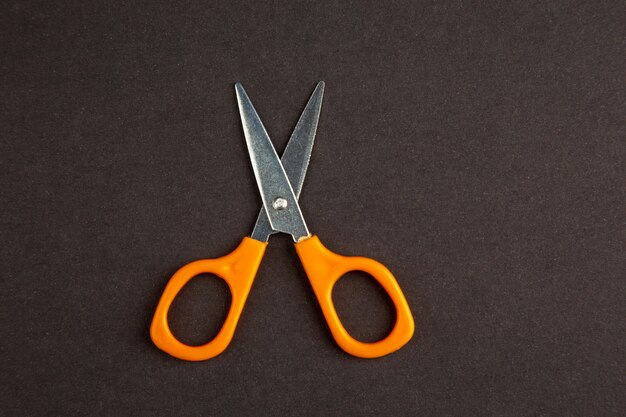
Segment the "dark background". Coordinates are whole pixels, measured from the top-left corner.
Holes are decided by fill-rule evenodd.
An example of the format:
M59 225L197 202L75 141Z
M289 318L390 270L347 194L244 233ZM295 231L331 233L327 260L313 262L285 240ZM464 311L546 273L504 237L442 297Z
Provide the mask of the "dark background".
M338 415L459 416L616 416L624 414L625 297L625 22L623 2L421 2L223 2L43 2L39 4L14 1L2 5L1 187L0 412L2 416ZM338 253L372 256L390 267L402 287L416 317L417 334L402 350L378 360L349 357L334 344L288 236L276 236L271 241L232 344L223 355L202 363L179 362L155 348L149 338L150 318L170 274L188 261L228 254L252 228L260 203L245 145L235 100L234 81L242 81L280 152L317 81L328 83L317 138L301 203L310 228ZM227 288L215 277L193 280L176 301L169 321L183 341L201 343L215 335L229 303ZM393 311L383 293L365 277L351 273L334 291L340 314L352 334L366 341L382 337L393 322Z

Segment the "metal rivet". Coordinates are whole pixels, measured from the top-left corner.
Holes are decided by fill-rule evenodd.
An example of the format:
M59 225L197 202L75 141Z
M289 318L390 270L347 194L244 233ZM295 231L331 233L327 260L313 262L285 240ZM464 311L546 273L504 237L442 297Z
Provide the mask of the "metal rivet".
M272 204L272 207L276 210L282 210L287 208L288 204L287 200L281 197L276 197L278 198L275 198Z

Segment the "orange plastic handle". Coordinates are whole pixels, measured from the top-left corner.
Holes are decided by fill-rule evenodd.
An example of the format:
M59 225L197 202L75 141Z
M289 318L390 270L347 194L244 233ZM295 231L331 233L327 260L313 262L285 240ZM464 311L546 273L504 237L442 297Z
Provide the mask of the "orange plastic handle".
M401 348L410 340L414 332L414 321L407 302L395 278L385 266L371 259L362 257L347 257L336 254L327 249L315 235L295 244L296 249L315 293L329 327L336 342L343 350L352 355L364 358L375 358L389 354ZM340 321L332 300L332 291L335 284L343 275L351 271L363 271L372 276L383 288L387 292L396 307L396 324L388 336L382 340L371 343L361 342L351 337Z
M155 345L160 349L177 358L190 361L198 361L210 359L218 355L224 351L231 341L257 271L268 243L245 237L237 248L230 254L220 258L194 261L179 269L172 277L168 283L162 295L153 318L150 331L151 337ZM168 322L168 312L171 304L184 285L196 276L204 273L208 273L216 275L224 280L229 286L232 298L229 312L221 329L214 339L206 344L199 346L192 346L186 345L177 340L170 330Z

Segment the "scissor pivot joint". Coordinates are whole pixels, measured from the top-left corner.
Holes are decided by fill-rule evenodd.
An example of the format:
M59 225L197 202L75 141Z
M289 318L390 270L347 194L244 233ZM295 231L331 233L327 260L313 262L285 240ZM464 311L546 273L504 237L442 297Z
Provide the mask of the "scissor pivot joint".
M272 205L273 209L278 210L283 210L287 208L288 206L288 202L285 198L281 197L278 197L273 200Z

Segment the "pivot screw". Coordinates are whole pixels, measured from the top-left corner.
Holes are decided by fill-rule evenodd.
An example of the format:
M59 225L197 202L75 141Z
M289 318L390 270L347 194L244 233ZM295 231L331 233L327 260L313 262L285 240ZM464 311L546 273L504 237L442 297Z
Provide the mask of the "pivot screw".
M272 206L275 210L282 210L287 208L288 204L287 200L281 197L278 197L273 201Z

